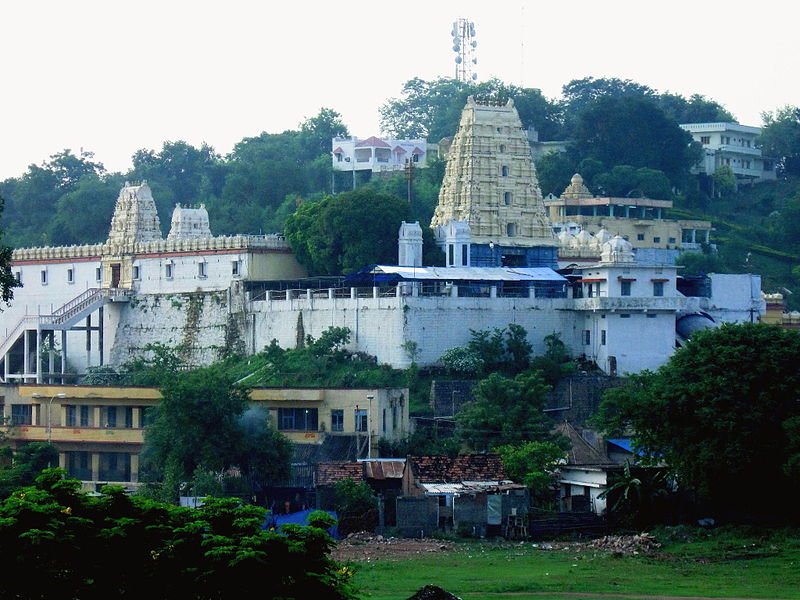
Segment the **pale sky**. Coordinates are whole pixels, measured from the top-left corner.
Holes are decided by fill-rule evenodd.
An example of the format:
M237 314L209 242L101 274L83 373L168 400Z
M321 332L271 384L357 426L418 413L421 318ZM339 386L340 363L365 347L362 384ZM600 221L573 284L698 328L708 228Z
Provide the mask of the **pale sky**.
M125 171L136 149L160 149L164 141L184 140L197 146L205 141L223 155L244 137L292 129L325 106L340 112L353 135L364 137L379 133L379 108L389 97L399 97L403 83L414 76L430 79L455 73L450 32L453 21L462 16L475 22L479 81L495 77L510 83L540 88L547 97L558 98L563 84L580 77L618 77L687 96L697 92L720 102L744 124L761 125L760 112L800 102L800 1L786 0L758 3L735 0L547 0L525 2L521 0L338 1L152 0L30 0L3 2L0 8L0 57L4 83L0 105L0 179L21 175L31 163L38 164L65 148L90 150L111 171Z

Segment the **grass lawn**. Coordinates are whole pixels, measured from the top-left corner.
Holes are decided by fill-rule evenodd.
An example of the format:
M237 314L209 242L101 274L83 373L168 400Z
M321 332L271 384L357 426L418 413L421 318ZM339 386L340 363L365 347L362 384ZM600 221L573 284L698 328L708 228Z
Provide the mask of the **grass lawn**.
M599 594L607 598L638 598L676 596L690 597L800 599L800 532L792 531L720 530L709 532L679 528L657 532L657 538L664 543L662 549L652 556L617 556L572 544L547 550L530 542L520 543L464 542L454 552L428 555L406 560L358 563L356 581L365 600L404 600L426 584L435 584L466 600L509 598L556 598L575 597L578 593Z

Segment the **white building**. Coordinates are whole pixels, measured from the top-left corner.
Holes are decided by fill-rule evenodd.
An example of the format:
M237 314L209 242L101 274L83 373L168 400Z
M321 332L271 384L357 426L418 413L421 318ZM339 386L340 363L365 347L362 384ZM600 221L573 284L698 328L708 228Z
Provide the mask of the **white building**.
M43 383L71 372L81 374L89 367L125 359L130 354L149 342L190 345L187 352L203 363L213 359L213 347L222 348L233 324L217 314L210 322L211 313L233 313L238 310L235 299L249 280L292 279L306 275L281 235L211 237L206 210L177 208L172 230L166 240L161 237L159 220L149 186L145 184L123 187L116 205L108 240L104 244L17 249L12 256L12 271L24 287L15 290L15 298L0 314L0 376L5 381ZM144 313L141 325L132 315L147 310L150 303L160 305L162 301L179 309L179 314L170 317L171 334L147 335L147 321L156 315Z
M762 155L761 149L756 145L762 128L726 122L715 123L681 124L680 127L689 132L695 141L703 146L703 160L694 168L695 172L711 175L721 166L729 166L739 182L756 182L776 179L775 161Z
M348 138L332 138L332 166L334 170L345 171L363 171L382 172L403 170L409 161L416 167L426 167L429 151L436 155L436 148L429 148L429 144L423 139L407 140L399 140L372 136L362 140L356 137Z

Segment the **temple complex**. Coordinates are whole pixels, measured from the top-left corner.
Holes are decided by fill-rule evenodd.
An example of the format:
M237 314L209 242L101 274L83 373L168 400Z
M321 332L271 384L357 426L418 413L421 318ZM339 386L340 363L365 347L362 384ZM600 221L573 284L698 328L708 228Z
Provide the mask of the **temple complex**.
M461 116L460 125L451 145L438 203L431 224L438 243L445 251L448 266L465 266L556 267L556 241L549 224L530 152L529 142L512 99L504 104L479 102L470 96Z

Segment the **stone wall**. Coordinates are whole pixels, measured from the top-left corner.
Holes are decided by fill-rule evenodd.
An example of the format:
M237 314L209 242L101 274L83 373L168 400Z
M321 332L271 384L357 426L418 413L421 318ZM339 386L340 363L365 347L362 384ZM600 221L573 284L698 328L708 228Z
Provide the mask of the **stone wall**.
M405 342L416 342L419 350L416 362L422 366L435 364L446 350L467 344L471 336L470 330L504 328L513 322L526 328L535 355L545 353L544 337L558 331L569 350L579 353L579 339L575 324L575 314L567 310L568 299L418 297L316 298L303 297L284 300L266 300L251 303L252 320L247 336L258 352L274 338L283 347L295 347L298 315L302 313L304 333L318 338L329 327L348 327L351 332L351 349L377 356L379 362L406 369L411 363L404 346Z
M111 364L119 364L134 356L142 354L148 344L157 343L172 347L181 346L183 356L192 364L207 364L219 359L230 345L243 338L238 328L238 318L231 318L231 300L227 291L172 294L152 294L135 296L128 304L120 305L116 332L111 349Z
M605 391L624 384L627 379L602 375L576 375L561 380L550 394L545 411L557 422L568 421L576 426L581 426L592 416L596 413Z

